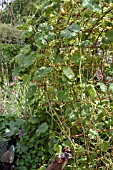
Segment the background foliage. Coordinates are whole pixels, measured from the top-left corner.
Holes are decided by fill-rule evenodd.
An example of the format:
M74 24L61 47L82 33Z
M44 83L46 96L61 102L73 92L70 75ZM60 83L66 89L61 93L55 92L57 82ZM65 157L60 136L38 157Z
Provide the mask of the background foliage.
M17 26L21 33L20 37L24 44L20 46L20 40L17 44L18 46L11 53L11 48L6 48L1 44L3 53L1 63L6 63L10 61L11 68L6 68L6 74L4 74L4 66L1 71L4 81L2 80L3 85L1 89L1 100L3 103L1 106L1 136L9 141L15 141L16 149L16 156L15 169L44 169L60 151L62 145L69 146L74 152L74 158L65 169L112 169L113 167L113 117L112 113L113 107L113 34L113 22L112 18L113 12L113 5L112 1L85 0L81 1L65 0L60 1L52 0L46 1L30 1L25 3L26 9L19 5L23 2L17 1L11 3L16 22L12 24ZM3 12L4 16L8 14L7 11L8 5ZM22 130L21 137L17 140L17 135ZM9 19L5 21L3 16L2 22L9 22L13 22ZM9 69L12 76L12 79L9 79ZM16 13L18 7L21 13ZM7 56L7 61L3 59ZM17 23L18 17L21 17ZM12 57L10 59L10 52ZM6 53L8 49L8 54Z

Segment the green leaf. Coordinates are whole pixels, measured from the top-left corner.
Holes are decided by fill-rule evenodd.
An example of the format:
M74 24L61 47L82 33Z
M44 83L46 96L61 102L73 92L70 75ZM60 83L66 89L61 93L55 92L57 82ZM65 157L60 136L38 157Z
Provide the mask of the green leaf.
M82 2L83 7L87 7L89 10L94 11L95 11L95 12L100 10L100 8L98 4L99 3L97 3L93 0L89 1L91 0L83 0L83 4Z
M29 87L27 93L26 92L26 97L29 98L33 96L37 89L37 86L35 85L33 85Z
M21 54L29 54L31 51L31 45L27 44L29 45L25 45L24 48L23 47L20 51Z
M71 38L76 35L76 33L80 31L81 28L80 27L78 24L73 24L71 25L62 31L61 30L61 34L60 32L61 36L65 37L66 38Z
M68 66L64 68L63 71L63 72L67 78L71 80L72 79L75 77L74 73L70 67Z
M21 164L20 162L20 165L19 165L22 170L27 170L27 167L25 166L20 166Z
M33 124L37 124L39 121L39 119L35 117L32 117L27 121Z
M76 35L76 33L69 31L71 30L66 29L62 31L60 32L62 33L60 33L62 37L69 38L71 38Z
M104 1L108 3L113 2L113 0L106 0Z
M27 53L26 55L20 54L15 57L15 61L19 64L20 67L27 68L31 65L32 65L35 59L34 54L34 52L32 52L28 55Z
M68 117L69 117L69 116L72 112L72 110L69 106L65 111L65 116Z
M77 65L81 64L80 63L80 55L74 54L70 57L70 60Z
M66 139L68 140L63 141L63 146L66 146L70 148L72 145L70 141L71 140Z
M38 169L41 170L45 170L45 168L46 164L45 166L43 165Z
M113 30L109 30L106 34L107 34L108 38L112 38L113 40Z
M104 41L102 42L107 44L108 43L113 43L113 30L109 30L108 32L107 30L106 37L103 37L102 41Z
M70 0L61 0L61 2L70 2Z
M111 143L105 142L101 144L100 147L102 151L107 151L109 148L110 144Z
M58 155L59 152L60 154L62 150L62 146L57 144L54 144L54 151L56 151Z
M93 43L88 40L84 40L86 41L82 41L81 44L82 47L91 46L92 44Z
M28 74L24 74L22 78L24 84L29 83L31 79L31 78Z
M30 24L28 31L29 29L29 32L32 32L33 30L33 28Z
M110 83L109 85L109 89L113 94L113 83Z
M46 21L45 23L41 23L38 28L39 33L40 32L44 32L43 33L45 32L47 33L52 30L53 30L53 26L48 24Z
M36 131L36 133L39 137L41 133L45 133L48 129L48 126L46 122L45 122L43 123L42 123Z
M97 86L99 86L101 91L104 92L106 92L107 88L105 84L103 83L97 83Z
M13 76L18 76L19 74L23 69L24 68L19 67L15 67L17 68L14 68L13 72Z
M34 74L34 76L35 80L39 81L40 80L44 77L49 73L50 73L52 69L50 68L52 67L47 67L43 66L37 70Z
M67 119L68 117L68 120L72 122L76 120L76 115L74 111L69 107L65 110L65 115Z
M108 44L112 42L110 38L106 37L104 37L103 36L102 41L104 44Z
M13 130L11 131L6 133L5 136L6 137L10 137L14 135L15 134L15 130Z
M89 84L88 86L87 84L86 90L89 94L91 98L95 98L97 95L96 91L93 85Z
M80 29L80 25L76 24L75 25L74 23L70 25L67 29L73 32L79 32L81 28Z
M110 103L110 107L113 111L113 102Z
M50 41L55 39L55 33L52 33L50 31L47 37L47 40Z
M67 93L65 91L61 90L59 90L57 96L59 101L64 102L69 102L69 98Z
M96 130L91 129L90 128L89 133L88 135L90 139L95 139L95 138L98 134L98 132L94 131Z
M20 36L20 39L30 38L30 37L32 34L33 33L28 31L30 30L26 30L22 32Z

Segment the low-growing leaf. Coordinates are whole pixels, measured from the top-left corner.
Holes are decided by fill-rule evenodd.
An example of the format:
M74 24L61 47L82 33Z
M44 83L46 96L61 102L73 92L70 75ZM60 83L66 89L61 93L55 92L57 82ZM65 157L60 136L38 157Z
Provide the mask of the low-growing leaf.
M39 121L39 119L35 117L32 117L27 121L33 124L37 124Z
M26 92L26 97L29 98L33 96L36 91L37 88L36 85L33 85L29 87L27 93Z
M36 131L37 136L40 136L41 133L45 133L48 129L48 126L46 122L42 123Z

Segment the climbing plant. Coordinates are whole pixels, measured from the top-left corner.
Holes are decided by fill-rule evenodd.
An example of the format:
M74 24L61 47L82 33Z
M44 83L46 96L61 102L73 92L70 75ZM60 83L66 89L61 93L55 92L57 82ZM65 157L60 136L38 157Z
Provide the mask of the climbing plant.
M113 50L113 22L112 18L113 12L113 1L83 0L63 0L61 1L53 0L47 1L33 1L31 10L34 10L27 16L25 16L26 21L17 27L22 31L21 35L21 39L25 40L25 44L18 54L14 58L11 62L16 62L17 66L13 71L13 76L20 76L23 86L27 87L26 92L26 98L24 104L25 108L30 107L30 112L22 119L26 119L26 122L24 126L25 134L19 143L21 146L25 146L25 150L21 149L17 150L18 156L16 164L17 164L17 169L38 169L45 169L47 165L60 150L62 145L68 146L73 150L74 158L67 167L67 169L112 169L113 165L113 153L112 149L113 141L113 117L112 113L113 105ZM20 157L25 161L20 161Z

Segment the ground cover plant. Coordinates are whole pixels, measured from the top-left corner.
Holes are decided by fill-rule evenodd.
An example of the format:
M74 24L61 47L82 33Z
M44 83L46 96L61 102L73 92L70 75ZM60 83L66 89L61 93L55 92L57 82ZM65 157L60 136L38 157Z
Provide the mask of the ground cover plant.
M1 138L11 142L15 141L15 169L20 170L32 169L37 169L41 170L46 169L47 165L61 152L63 146L67 146L73 150L73 160L69 161L65 169L82 170L87 169L94 170L98 169L113 170L113 82L113 8L113 1L84 0L82 1L66 0L58 1L54 0L44 1L35 1L29 3L26 14L18 25L18 29L22 31L20 38L24 43L14 57L10 61L12 67L11 70L12 79L7 79L9 71L5 74L3 84L1 88L1 96L2 106L0 119L1 125ZM1 74L4 73L2 68Z

